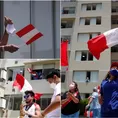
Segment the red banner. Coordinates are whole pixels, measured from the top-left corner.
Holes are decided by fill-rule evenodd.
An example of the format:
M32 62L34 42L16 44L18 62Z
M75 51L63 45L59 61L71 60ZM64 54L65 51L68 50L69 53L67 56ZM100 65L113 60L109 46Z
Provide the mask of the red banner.
M61 66L68 66L68 56L67 52L68 46L68 41L62 41L61 44Z

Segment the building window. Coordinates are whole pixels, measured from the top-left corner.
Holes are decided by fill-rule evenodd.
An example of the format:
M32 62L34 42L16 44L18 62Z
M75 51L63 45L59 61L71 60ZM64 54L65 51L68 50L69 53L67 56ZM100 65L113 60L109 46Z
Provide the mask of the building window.
M22 96L15 96L17 95L13 96L5 96L6 101L7 99L6 105L6 109L8 106L9 110L20 110L20 106L22 102ZM10 97L10 99L8 98Z
M91 10L91 6L89 5L87 5L87 9L85 10Z
M92 6L92 10L96 10L96 4L93 4Z
M98 71L73 71L73 77L74 81L81 82L98 82Z
M93 61L94 59L92 54L88 51L76 51L75 54L75 60L78 61Z
M97 18L96 19L96 25L100 25L101 23L101 18L99 17Z
M80 25L100 25L101 23L101 17L92 17L88 18L80 18Z
M117 6L113 6L111 10L112 10L112 13L117 12L118 12L118 7Z
M118 52L118 45L111 47L111 52Z
M86 19L85 20L85 25L90 25L90 19L88 18Z
M71 40L71 36L67 35L63 36L61 36L61 41L65 41L68 40L68 44L70 44Z
M86 4L82 4L82 11L89 11L92 10L90 11L97 10L101 10L102 6L102 3L90 3Z
M117 25L118 24L118 20L117 16L112 16L111 18L111 22L114 26L116 24Z
M77 37L77 41L82 42L87 42L88 40L93 38L99 35L101 33L97 32L95 33L79 33Z
M75 7L64 7L62 11L62 14L75 14Z
M48 69L41 69L33 70L33 73L31 75L31 80L39 80L46 79L46 77L49 73L50 72L55 68L50 68Z
M87 52L82 52L81 57L81 61L86 61L87 59Z
M17 74L22 74L20 75L24 76L24 68L19 68L21 67L17 68L9 68L7 69L7 73L8 81L14 81L14 79L15 79Z
M72 28L73 26L73 21L67 21L63 22L62 20L61 24L61 28Z
M51 95L46 97L45 96L44 94L42 99L42 96L38 101L37 99L37 104L39 104L41 108L41 110L44 110L46 108L48 108L46 107L50 104L51 100Z

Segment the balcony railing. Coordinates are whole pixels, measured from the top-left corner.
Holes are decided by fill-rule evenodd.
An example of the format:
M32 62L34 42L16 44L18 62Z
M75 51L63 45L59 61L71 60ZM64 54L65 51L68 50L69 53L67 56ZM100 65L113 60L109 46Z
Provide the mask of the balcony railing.
M62 10L62 14L75 14L75 10Z

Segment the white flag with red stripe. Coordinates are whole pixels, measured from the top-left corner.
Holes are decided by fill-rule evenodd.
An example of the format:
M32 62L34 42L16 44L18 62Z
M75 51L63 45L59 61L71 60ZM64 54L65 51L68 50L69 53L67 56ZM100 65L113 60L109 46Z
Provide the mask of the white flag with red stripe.
M32 86L29 84L29 83L22 75L18 74L17 73L16 78L13 84L14 88L15 86L21 91L19 92L24 92L28 90L33 90Z
M19 31L17 32L16 33L17 36L23 39L24 42L28 45L35 41L36 40L42 37L44 35L36 29L32 24L30 24L28 25Z
M118 28L114 28L116 29L112 29L103 33L103 34L97 36L91 39L87 42L89 51L93 54L94 57L95 55L96 59L99 59L100 58L100 54L105 50L109 48L118 44Z

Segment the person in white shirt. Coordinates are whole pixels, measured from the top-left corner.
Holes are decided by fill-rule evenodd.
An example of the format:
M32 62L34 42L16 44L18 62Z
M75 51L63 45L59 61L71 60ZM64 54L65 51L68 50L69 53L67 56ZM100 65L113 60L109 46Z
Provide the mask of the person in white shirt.
M92 96L90 97L87 107L86 105L86 109L91 108L91 109L93 112L93 118L99 118L100 116L100 110L101 106L100 106L98 98L99 96L98 97L97 87L94 87L93 90Z
M50 87L54 89L54 91L51 101L50 105L42 112L40 117L37 118L44 118L42 117L51 118L60 118L61 116L61 103L60 105L61 101L61 86L60 71L56 69L52 71L47 75L47 80L50 84Z
M22 111L23 114L20 114L21 117L19 118L35 118L39 117L41 112L40 113L41 109L40 106L34 102L35 96L34 98L35 94L33 91L26 91L25 94L24 98L25 100L26 105L22 105L23 108L20 112Z

